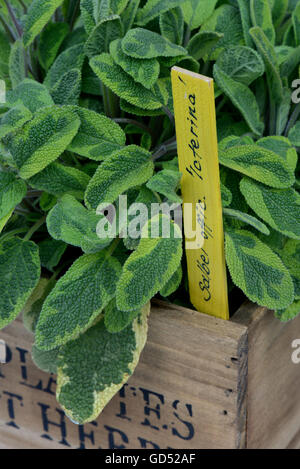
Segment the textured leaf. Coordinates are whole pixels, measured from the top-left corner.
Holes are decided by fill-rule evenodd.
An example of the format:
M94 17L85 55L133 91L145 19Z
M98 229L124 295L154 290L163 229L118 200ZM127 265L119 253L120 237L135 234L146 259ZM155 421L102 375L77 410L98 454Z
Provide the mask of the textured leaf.
M88 186L85 195L85 202L88 208L97 209L100 203L113 203L122 193L131 188L145 183L153 175L154 166L149 152L139 147L133 145L129 145L113 155L100 165Z
M138 363L140 355L146 342L148 325L147 324L147 310L143 315L121 332L117 334L111 334L106 330L103 319L75 341L65 346L59 353L57 399L67 414L74 421L81 423L95 420L110 400L123 386L133 372Z
M54 13L59 6L63 3L63 0L33 0L30 5L26 16L25 21L23 40L25 46L28 47L34 40L51 18Z
M127 6L129 0L110 0L110 5L112 12L119 15L124 11Z
M7 240L0 242L0 289L1 293L0 302L0 330L15 319L21 311L37 284L40 277L40 265L38 247L32 242L23 240L19 238L11 238Z
M160 68L159 62L155 59L136 59L125 54L122 50L121 44L121 40L117 39L110 44L110 53L114 61L118 65L127 73L137 82L142 84L146 88L150 89L154 85L157 80L159 76Z
M166 297L167 297L174 293L178 288L179 287L182 280L183 274L182 268L180 265L179 267L169 280L165 285L159 292L161 296Z
M75 339L90 327L106 305L111 301L115 294L116 285L121 271L121 266L116 258L108 257L106 253L103 251L96 254L86 254L77 259L64 276L60 278L45 302L36 329L36 341L35 345L42 350L51 350L70 341Z
M270 225L274 229L291 238L300 239L300 196L295 190L291 189L281 190L269 188L263 185L247 179L242 179L240 187L242 192L248 204L255 212L259 216Z
M113 241L109 238L103 239L99 238L96 232L97 225L100 219L99 214L98 216L93 212L88 211L84 206L73 197L69 195L64 195L49 213L47 219L47 226L49 234L55 239L63 241L68 244L79 247L86 253L94 253L103 249Z
M114 333L118 333L125 329L136 317L143 314L144 309L149 315L150 311L150 303L148 303L142 308L138 310L129 312L125 312L118 310L115 299L113 299L107 306L105 309L105 313L104 320L105 326L109 333L113 334Z
M81 73L79 69L73 69L64 74L58 82L51 88L50 93L55 104L60 105L74 105L78 104L79 99L81 91Z
M72 47L66 50L59 55L49 70L44 81L44 83L48 89L52 89L61 79L63 75L73 69L76 69L81 71L84 59L84 44L80 44Z
M259 54L253 49L243 46L234 46L226 49L220 54L216 62L216 66L233 79L248 86L259 77L263 75L265 70L264 63Z
M161 14L159 18L160 29L163 36L171 42L175 44L181 45L183 40L184 24L184 20L182 10L180 7L177 7L172 9Z
M280 73L282 78L287 77L289 77L295 69L299 65L300 61L300 46L296 47L298 48L291 48L291 50L282 63L281 62L280 69Z
M222 5L216 9L206 22L202 26L201 31L213 31L224 34L224 36L217 44L212 54L211 55L211 59L214 60L217 58L221 50L225 49L231 45L235 45L235 46L244 44L243 31L242 27L240 14L238 9L230 5ZM210 4L215 2L210 2Z
M132 57L141 59L161 57L174 57L187 54L187 50L178 45L172 43L157 33L141 28L137 28L129 30L122 40L122 48L124 53Z
M47 269L53 273L54 269L59 263L66 250L67 246L64 242L55 240L55 239L48 238L38 244L39 248L40 258L42 267Z
M1 139L10 133L21 128L21 127L33 117L30 111L22 105L18 105L11 109L0 118L0 139Z
M211 16L214 11L215 7L217 3L217 0L201 0L199 3L199 0L186 0L182 6L185 21L188 25L191 30L195 29L199 27Z
M91 59L90 64L93 70L103 83L116 94L130 103L136 106L147 109L152 110L161 108L162 104L157 99L152 92L144 87L139 83L138 83L118 66L109 54L102 54Z
M221 182L221 191L222 203L223 207L227 207L231 204L233 196L232 195L231 191Z
M85 51L86 55L90 58L105 52L109 52L109 47L110 43L116 39L120 38L122 35L122 24L119 16L115 15L107 18L102 21L94 28L89 37L85 45Z
M140 9L137 14L136 23L141 26L145 25L162 14L183 4L185 0L148 0L143 8Z
M147 186L150 189L163 195L168 198L169 201L181 204L182 200L181 197L177 195L176 191L177 192L182 175L180 172L166 169L157 173L148 181Z
M22 311L23 321L25 328L30 332L34 333L35 331L37 322L45 299L55 285L55 279L54 281L42 276L26 303Z
M9 59L11 47L4 32L0 31L0 78L3 79L7 78L9 73Z
M0 234L11 217L13 213L14 210L12 209L11 211L7 213L4 217L0 218Z
M38 109L50 106L54 104L54 103L48 90L45 86L33 80L29 79L25 79L12 91L7 91L7 102L10 106L14 106L22 104L27 108L34 114Z
M283 99L277 108L276 127L276 135L281 135L283 134L287 124L289 117L292 102L291 101L291 92L289 88L284 88L284 92Z
M82 171L75 168L63 165L56 162L47 166L45 169L29 179L28 182L30 186L36 189L45 191L55 196L60 197L67 193L81 200L83 199L85 190L90 180L90 177Z
M124 146L126 141L126 137L121 127L110 119L93 111L78 107L74 108L74 110L80 119L81 123L78 133L69 146L68 150L96 161L100 161L105 159L112 155L116 151L121 150Z
M275 50L272 44L265 35L263 31L259 27L255 27L250 30L251 36L254 41L256 46L264 61L266 69L271 96L276 102L280 102L283 97L283 85L280 77L279 66L276 55Z
M295 298L300 300L300 244L299 240L289 239L281 250L278 250L278 254L279 254L283 262L288 269L292 277L294 283L295 293Z
M142 108L129 103L129 102L124 99L120 98L120 106L121 110L127 113L131 114L135 116L158 116L165 115L165 113L161 106L160 108L154 110L144 109Z
M228 75L224 73L215 63L214 68L214 77L218 85L240 111L252 131L257 135L261 135L265 126L263 124L260 120L259 108L254 95L250 89L245 85L234 80Z
M75 136L79 128L80 122L76 115L69 109L52 106L43 110L39 110L35 115L34 119L29 122L14 136L9 138L8 147L19 170L20 176L25 179L32 177L37 173L42 170L61 155Z
M287 322L292 320L297 317L300 313L300 300L298 300L294 302L284 310L277 310L275 313L275 317L281 321L282 322Z
M96 26L96 21L94 13L95 11L95 3L98 3L98 0L86 0L81 0L80 2L80 6L81 14L85 29L88 35L89 34L90 34L95 26Z
M272 151L282 157L289 165L293 172L295 171L297 163L298 156L296 151L291 144L287 138L280 136L269 136L258 140L256 143L260 146L267 149Z
M129 0L128 4L126 8L122 13L121 16L122 22L124 29L124 33L125 33L129 30L130 30L135 20L138 9L140 2L140 0Z
M198 33L192 37L188 44L187 48L190 55L194 57L194 59L199 60L207 55L209 55L212 50L217 44L224 36L223 34L216 32L204 31Z
M267 245L263 243L251 233L245 230L230 231L226 231L226 259L232 280L246 295L250 300L271 309L282 309L290 305L294 298L294 289L292 280L288 271L280 259Z
M33 344L31 355L32 355L32 359L34 363L38 368L47 373L53 374L57 374L57 368L59 348L49 351L44 351L40 350L35 346Z
M274 45L275 43L275 31L272 19L272 14L270 4L268 1L262 0L250 0L250 9L253 26L257 26L260 27L270 42Z
M238 5L240 12L241 19L245 42L247 47L253 47L253 42L251 37L249 33L249 31L252 25L250 11L250 4L249 0L237 0Z
M275 28L279 27L282 23L287 13L288 8L289 0L275 0L274 3L272 10L273 21Z
M9 74L13 89L14 88L25 79L26 75L25 66L25 51L21 39L14 42L11 48L10 56L9 61Z
M182 257L182 235L179 227L172 222L166 215L161 216L157 215L148 222L144 227L142 233L142 237L137 250L133 252L125 263L122 274L117 286L117 307L123 311L130 311L135 310L141 307L151 299L158 291L164 287L178 268ZM170 227L170 238L158 238L144 237L150 235L151 231L151 226L160 228L160 222L169 223Z
M270 232L266 225L256 218L251 215L248 214L240 211L226 208L224 208L223 211L224 215L238 220L253 227L257 230L266 235L270 235Z
M27 187L25 182L21 180L16 178L14 174L2 171L0 171L0 220L4 217L14 209L22 200L25 196L27 191Z
M295 125L290 131L288 136L291 143L295 146L300 147L300 121L298 121Z
M220 152L219 158L221 164L244 174L256 180L275 188L287 188L294 184L294 174L287 162L280 158L273 152L257 145L240 145L238 146L232 147Z
M61 46L69 31L69 26L65 23L49 23L41 34L38 44L38 55L39 61L42 67L47 71L53 63Z

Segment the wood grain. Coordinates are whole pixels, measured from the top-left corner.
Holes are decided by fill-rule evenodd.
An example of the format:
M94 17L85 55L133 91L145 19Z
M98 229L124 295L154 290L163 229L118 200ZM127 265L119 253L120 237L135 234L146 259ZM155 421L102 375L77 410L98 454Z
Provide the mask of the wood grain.
M154 306L151 314L149 338L140 363L129 383L111 402L96 422L79 427L70 422L59 408L54 397L55 385L52 377L36 369L31 360L29 351L31 346L32 338L24 329L20 321L15 322L0 333L0 338L6 341L12 354L11 360L0 368L0 447L15 448L159 448L235 448L244 447L246 443L247 347L247 327L241 324L231 323L178 307L158 304Z

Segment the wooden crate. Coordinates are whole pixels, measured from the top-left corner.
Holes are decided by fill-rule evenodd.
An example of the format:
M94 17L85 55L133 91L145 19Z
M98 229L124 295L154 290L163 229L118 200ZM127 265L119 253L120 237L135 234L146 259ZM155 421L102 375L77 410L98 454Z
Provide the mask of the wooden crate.
M30 359L32 336L24 330L21 321L17 321L1 332L0 337L8 346L8 363L0 367L0 448L125 448L129 449L142 448L210 448L300 448L300 365L293 364L291 357L293 350L291 345L294 340L300 338L300 317L291 323L283 324L274 319L273 313L246 302L229 323L196 312L163 304L153 306L150 322L149 339L136 372L125 387L111 402L96 422L82 426L76 426L67 419L55 400L55 378L37 370Z

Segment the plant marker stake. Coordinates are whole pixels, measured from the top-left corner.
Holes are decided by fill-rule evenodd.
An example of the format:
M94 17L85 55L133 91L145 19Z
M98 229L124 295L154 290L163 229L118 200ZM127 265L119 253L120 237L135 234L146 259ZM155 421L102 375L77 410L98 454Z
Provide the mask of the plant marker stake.
M229 316L226 267L225 260L221 196L216 125L216 117L213 79L194 73L178 67L172 67L172 83L177 141L179 164L179 168L183 175L181 185L184 207L185 244L187 259L190 296L191 302L198 311L220 318L228 320ZM194 231L193 236L189 236L188 231ZM190 241L196 237L196 242ZM187 204L192 204L189 209Z

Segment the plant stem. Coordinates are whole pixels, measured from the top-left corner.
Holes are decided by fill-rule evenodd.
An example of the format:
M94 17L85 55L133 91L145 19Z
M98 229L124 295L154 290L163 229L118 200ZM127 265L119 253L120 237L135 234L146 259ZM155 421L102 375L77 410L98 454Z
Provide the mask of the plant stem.
M191 36L191 30L189 25L187 25L184 41L183 47L184 46L185 48L188 44Z
M0 239L1 239L1 243L2 242L7 239L17 234L19 234L23 233L27 231L27 229L28 228L25 227L21 228L15 229L3 234Z
M290 131L294 125L295 125L298 118L300 114L300 103L298 103L295 107L295 108L290 118L285 131L285 136L287 137Z
M140 122L133 119L127 118L115 118L113 119L116 123L123 124L133 125L140 128L151 135L153 135L153 133L151 129L144 124Z
M276 135L276 104L274 100L272 99L270 99L270 108L269 127L269 135Z
M23 9L25 14L27 13L27 7L23 1L24 0L18 0Z
M77 16L79 9L80 4L80 0L77 0L76 4L73 10L70 22L70 31L72 32L74 28L77 17Z
M227 96L224 96L220 102L219 103L216 109L216 113L219 113L220 111L227 102L228 100Z
M7 0L4 0L4 2L6 6L12 20L16 28L17 32L19 36L20 37L21 37L23 33L22 28L21 28L17 19L11 6Z
M30 240L34 233L45 223L46 219L46 215L45 215L34 224L28 232L26 236L24 237L24 241L26 241Z
M177 148L177 144L176 139L175 140L174 139L174 138L167 141L160 146L152 155L152 160L155 161L165 155L171 151L178 149Z
M7 24L4 18L0 14L0 21L2 24L6 32L10 38L12 42L15 42L17 38L16 37L14 32L11 27Z
M175 121L174 116L168 107L163 105L162 108L165 113L169 118L171 123L174 127L175 124Z
M106 258L110 257L113 253L119 244L121 240L118 236L112 243L109 247L106 252Z

